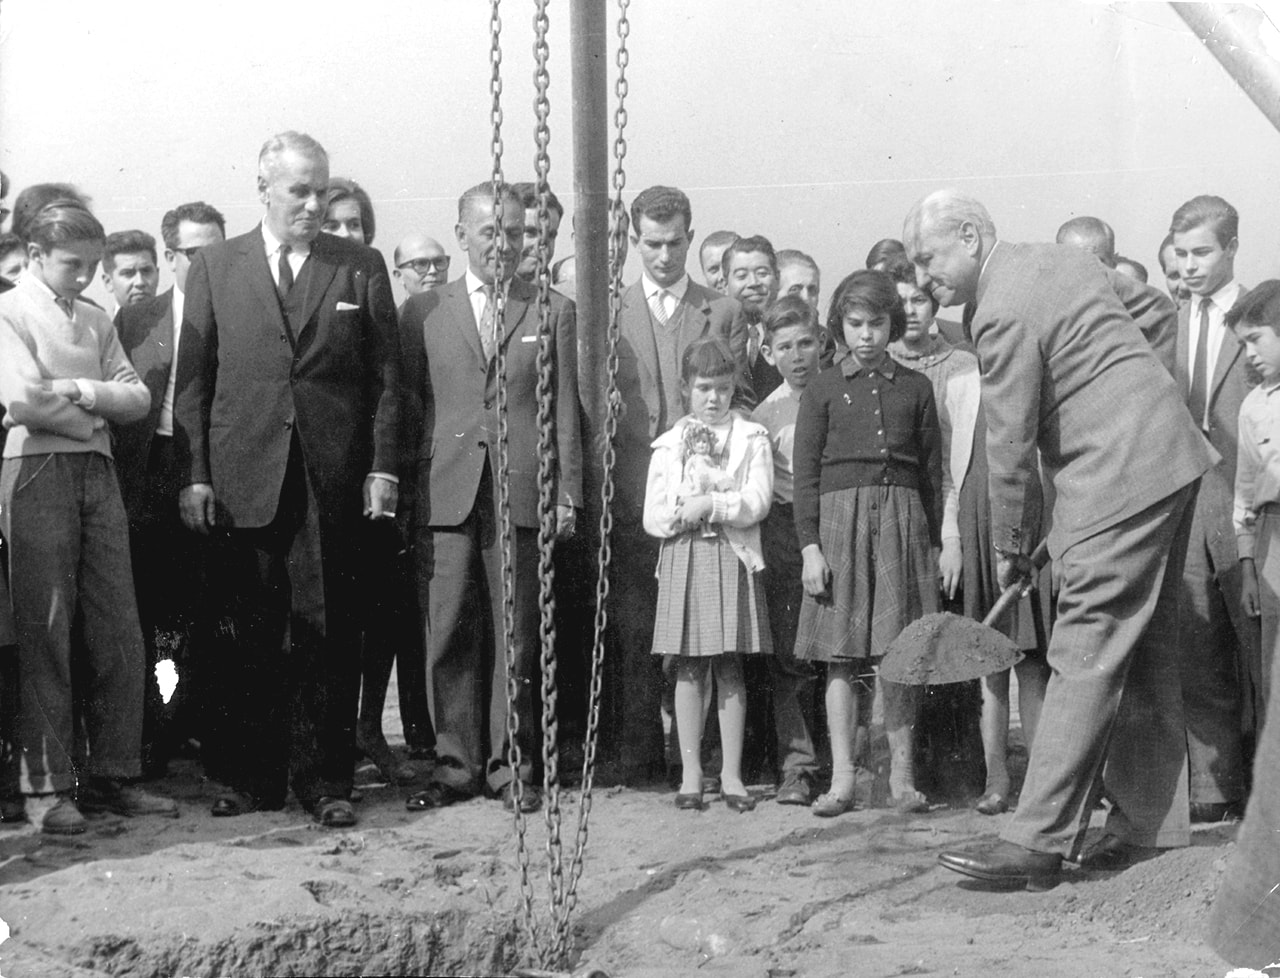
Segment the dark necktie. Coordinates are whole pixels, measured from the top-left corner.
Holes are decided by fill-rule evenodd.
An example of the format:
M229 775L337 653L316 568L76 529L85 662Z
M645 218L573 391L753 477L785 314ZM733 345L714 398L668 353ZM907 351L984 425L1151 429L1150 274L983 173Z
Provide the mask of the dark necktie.
M61 296L57 296L54 301L69 319L74 318L73 313L75 300Z
M278 291L281 299L287 298L294 284L294 275L289 260L291 249L289 245L283 244L280 249L278 271Z
M1209 311L1210 299L1202 298L1200 304L1200 319L1197 346L1193 361L1191 383L1189 395L1189 409L1196 424L1203 429L1207 402L1207 349L1209 341Z

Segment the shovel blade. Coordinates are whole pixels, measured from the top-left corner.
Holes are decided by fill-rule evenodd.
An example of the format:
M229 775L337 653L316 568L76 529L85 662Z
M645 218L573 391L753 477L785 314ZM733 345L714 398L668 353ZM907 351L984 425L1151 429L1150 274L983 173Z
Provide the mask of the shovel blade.
M967 681L1005 670L1020 662L1024 656L1009 638L993 628L973 619L950 613L935 613L926 615L907 626L889 646L880 664L879 676L890 681L907 685L934 685Z

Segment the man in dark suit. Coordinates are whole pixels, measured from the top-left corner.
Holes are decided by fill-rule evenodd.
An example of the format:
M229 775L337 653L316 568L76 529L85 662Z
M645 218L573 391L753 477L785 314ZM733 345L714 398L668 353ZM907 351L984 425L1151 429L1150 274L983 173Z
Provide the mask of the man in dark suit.
M1260 635L1256 621L1245 616L1241 602L1241 573L1232 518L1240 406L1252 386L1243 349L1225 322L1226 313L1246 295L1234 274L1234 260L1238 246L1238 216L1233 206L1217 196L1196 196L1177 209L1171 221L1174 254L1191 300L1178 311L1175 376L1193 418L1219 457L1200 483L1184 573L1184 600L1179 652L1190 776L1191 821L1214 822L1243 815L1245 768L1241 713L1243 689L1249 728L1259 725L1262 699Z
M966 319L980 359L988 431L992 536L1001 586L1031 574L1030 555L1042 532L1038 458L1054 492L1048 549L1061 571L1058 617L1047 655L1053 670L1017 811L994 847L942 853L942 865L980 880L1046 886L1056 881L1063 857L1074 856L1089 820L1103 763L1113 804L1104 837L1080 858L1087 868L1119 868L1160 848L1188 844L1187 777L1176 655L1181 570L1197 482L1208 466L1208 450L1184 408L1173 378L1161 367L1097 261L1072 247L1002 243L983 204L956 191L937 191L918 203L907 218L903 237L921 282L944 306L967 304Z
M539 314L536 290L515 275L522 248L525 208L511 188L484 183L465 192L460 199L456 237L469 262L463 278L409 298L400 318L406 400L406 445L416 445L413 535L427 658L428 699L437 740L433 783L407 800L410 810L439 807L486 791L510 808L535 811L541 801L531 778L538 722L530 685L538 651L538 536L539 512L538 386ZM582 493L574 306L570 301L552 292L549 311L554 398L553 472L558 534L571 535ZM504 634L501 529L498 510L499 472L497 350L504 352L514 624L511 647L516 686L517 743L522 753L517 786L508 763L508 678Z
M610 573L610 633L616 668L606 673L609 720L602 727L607 756L618 764L620 780L637 785L663 777L664 757L660 704L662 685L659 662L651 652L657 598L656 565L659 542L644 532L642 522L644 495L652 441L686 413L681 394L680 363L685 348L703 336L719 336L727 342L740 368L739 403L748 404L750 387L746 377L747 324L739 303L691 281L685 269L692 238L690 199L677 188L653 186L640 193L631 206L632 245L643 263L642 279L626 289L621 300L617 385L622 408L615 439L613 560Z
M130 529L135 589L148 657L143 733L143 773L158 774L164 770L168 746L162 736L164 702L152 673L157 662L173 656L182 664L173 710L197 704L189 695L193 656L180 654L189 651L203 588L204 549L200 538L183 531L175 500L184 484L173 442L176 357L182 321L186 278L192 256L201 247L225 240L225 220L219 212L204 202L191 202L166 212L161 224L166 260L174 278L174 287L160 295L121 308L114 321L124 350L151 394L151 406L145 419L113 428L113 453ZM176 642L172 648L157 649L158 629Z
M381 255L366 246L320 232L328 197L328 158L323 148L305 133L285 132L269 139L259 155L258 191L267 211L258 229L198 251L187 276L175 415L175 444L186 473L179 503L188 528L225 537L223 576L233 628L217 655L224 689L219 747L235 767L228 791L215 802L213 814L231 816L259 807L280 808L290 780L298 800L324 827L348 826L356 821L350 801L359 674L357 584L363 515L373 520L394 517L397 499L398 334L389 278Z
M763 323L764 313L778 297L779 281L776 253L771 243L761 235L737 238L725 249L722 260L727 295L741 304L748 331L747 369L753 397L757 403L762 401L782 383L781 374L761 352L765 342Z

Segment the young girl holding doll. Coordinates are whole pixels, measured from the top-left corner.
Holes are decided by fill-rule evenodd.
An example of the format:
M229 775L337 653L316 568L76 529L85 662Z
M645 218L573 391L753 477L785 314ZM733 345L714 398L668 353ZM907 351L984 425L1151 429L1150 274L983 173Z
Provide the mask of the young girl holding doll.
M827 662L826 704L833 762L832 788L813 803L813 813L827 818L854 808L854 738L859 704L855 686L907 624L940 608L935 553L941 544L942 468L940 428L932 385L924 375L892 361L886 347L904 333L905 317L894 280L880 271L855 271L839 284L831 303L827 329L840 346L835 365L811 381L800 404L794 440L794 512L803 561L804 598L796 644L796 657ZM916 811L926 803L914 784L912 731L921 689L882 681L886 729L891 752L890 788L896 806Z
M758 525L768 512L772 496L773 464L767 429L732 412L736 365L726 345L716 337L696 341L684 351L681 367L682 391L690 412L654 442L646 488L643 523L647 533L662 539L657 572L659 587L653 653L676 657L675 716L683 766L682 783L674 801L678 809L702 809L701 739L704 695L709 672L714 671L723 758L720 786L727 806L737 812L750 812L756 805L742 781L741 764L746 698L741 655L772 652L761 574L763 563Z

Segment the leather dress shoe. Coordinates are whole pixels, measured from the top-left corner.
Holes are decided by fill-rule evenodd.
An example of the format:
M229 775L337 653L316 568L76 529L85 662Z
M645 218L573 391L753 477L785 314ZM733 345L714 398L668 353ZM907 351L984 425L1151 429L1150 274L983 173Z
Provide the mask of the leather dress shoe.
M216 817L234 817L255 812L261 807L258 801L253 795L244 792L230 791L221 795L216 799L211 808L211 816Z
M738 795L724 792L723 799L726 805L730 810L740 814L754 811L756 807L756 799L752 796L748 794Z
M406 798L406 808L410 811L422 811L446 807L453 804L469 800L473 796L469 793L441 782L431 782L423 790L412 793Z
M674 800L675 807L680 810L702 810L703 806L703 795L700 790L699 792L681 793L676 794Z
M812 801L812 785L810 780L805 774L788 774L784 778L775 797L776 803L785 805L808 806Z
M1061 869L1062 857L1056 853L1046 853L1028 849L1012 843L1001 841L988 847L943 852L938 857L941 865L953 871L985 882L1019 888L1023 886L1033 890L1051 889L1058 881Z
M311 812L316 822L327 828L347 828L355 825L357 821L353 806L350 801L345 798L329 796L321 796L311 807Z
M107 812L129 817L151 815L173 818L179 817L178 807L172 799L146 791L139 786L110 779L90 779L81 790L78 803L81 810L90 813Z
M539 810L542 804L541 791L538 787L530 783L524 782L521 786L519 803L520 811L525 814L530 814ZM514 812L516 805L516 791L514 782L510 782L501 789L499 795L505 810Z
M1190 807L1190 822L1198 824L1208 824L1239 821L1243 816L1243 803L1239 801L1206 803L1202 802L1191 802Z
M1112 834L1108 833L1084 850L1078 861L1080 868L1090 871L1120 871L1138 863L1154 857L1161 852L1158 848L1142 846L1127 842Z

